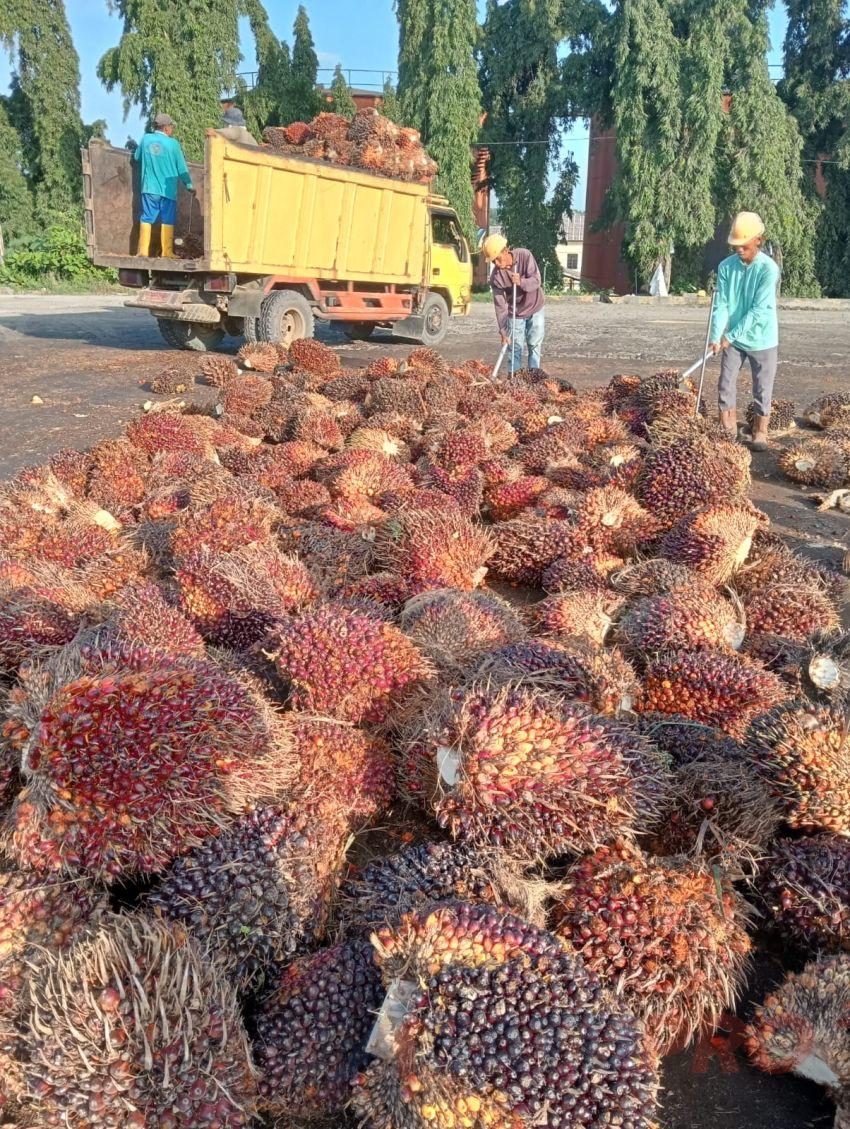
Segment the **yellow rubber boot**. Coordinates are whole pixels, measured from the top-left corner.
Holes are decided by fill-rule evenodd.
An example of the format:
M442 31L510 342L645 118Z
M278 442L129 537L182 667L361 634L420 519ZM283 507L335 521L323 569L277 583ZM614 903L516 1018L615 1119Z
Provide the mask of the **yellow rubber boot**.
M161 253L163 257L170 258L174 258L174 225L161 224Z
M138 255L148 257L150 254L150 248L152 229L152 224L142 222L139 226Z

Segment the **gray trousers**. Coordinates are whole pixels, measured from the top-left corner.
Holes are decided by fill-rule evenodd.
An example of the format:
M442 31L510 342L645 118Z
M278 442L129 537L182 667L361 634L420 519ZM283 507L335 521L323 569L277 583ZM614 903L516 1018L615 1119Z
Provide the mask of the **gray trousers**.
M749 360L751 370L755 413L760 416L768 417L771 411L773 390L778 362L778 346L762 350L745 350L731 344L722 352L718 391L720 411L734 410L737 405L737 379L744 361Z

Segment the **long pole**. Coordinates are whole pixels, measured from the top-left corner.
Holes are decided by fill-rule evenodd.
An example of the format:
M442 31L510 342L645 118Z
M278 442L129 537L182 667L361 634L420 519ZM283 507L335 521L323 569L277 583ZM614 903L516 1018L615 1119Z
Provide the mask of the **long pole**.
M515 351L516 329L516 283L514 280L512 290L512 314L511 337L511 351L510 372L513 377L515 369Z
M705 339L704 352L701 368L699 385L694 414L695 419L699 416L700 405L703 387L710 340L711 324L716 294L716 289L712 291Z

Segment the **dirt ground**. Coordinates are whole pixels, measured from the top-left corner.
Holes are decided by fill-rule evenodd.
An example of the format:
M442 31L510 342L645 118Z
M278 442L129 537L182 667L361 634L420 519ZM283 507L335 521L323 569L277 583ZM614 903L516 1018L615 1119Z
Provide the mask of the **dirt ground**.
M0 296L0 391L4 408L4 434L0 450L0 479L64 446L86 447L98 438L115 435L148 397L144 383L166 366L176 366L189 377L197 373L198 355L166 349L149 314L124 308L122 296ZM832 1123L832 1108L817 1086L789 1077L771 1077L751 1070L741 1056L742 1023L731 1017L726 1032L666 1061L662 1125L669 1129L827 1129ZM707 311L697 308L587 304L551 301L548 307L543 366L580 387L603 383L618 371L648 374L667 367L685 367L701 354ZM781 312L781 360L776 395L794 400L800 409L820 394L850 387L850 314L846 311L794 311ZM781 479L776 470L776 452L754 457L754 498L785 537L810 555L836 562L850 545L850 518L835 511L819 514L804 492ZM478 302L469 318L455 321L441 350L451 361L477 357L493 361L498 347L490 305ZM405 354L411 345L379 332L371 342L350 343L335 329L321 326L317 335L340 351L346 365L359 368L381 353ZM783 975L780 957L761 956L749 984L748 997L757 1000ZM709 367L707 394L710 402L715 398L717 362ZM213 392L200 384L183 398L208 399ZM742 413L749 399L743 379L738 403ZM227 338L222 351L234 352L240 343Z

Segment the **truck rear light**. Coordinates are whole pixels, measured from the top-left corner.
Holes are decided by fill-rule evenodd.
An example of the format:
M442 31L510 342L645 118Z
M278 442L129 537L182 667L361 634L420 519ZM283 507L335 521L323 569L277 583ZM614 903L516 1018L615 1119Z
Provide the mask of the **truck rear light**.
M143 288L147 283L147 272L142 270L119 268L118 273L118 281L120 285L130 288Z
M219 276L211 276L205 279L203 286L204 291L230 293L234 291L236 287L236 278L235 274L227 274Z

